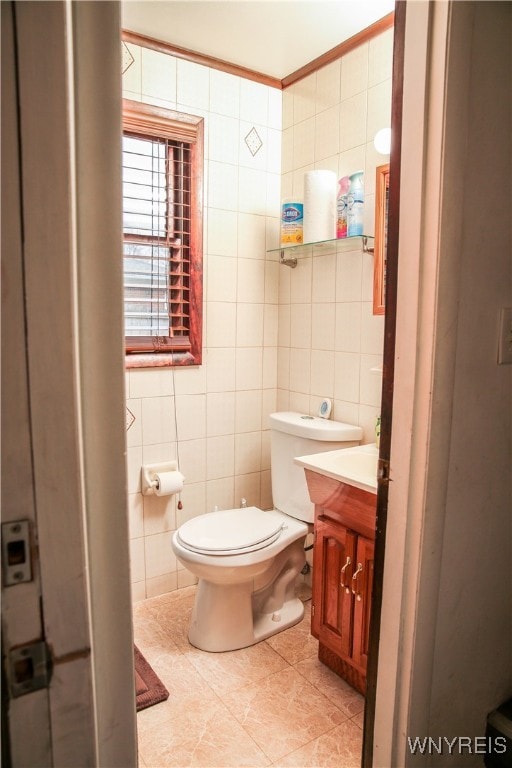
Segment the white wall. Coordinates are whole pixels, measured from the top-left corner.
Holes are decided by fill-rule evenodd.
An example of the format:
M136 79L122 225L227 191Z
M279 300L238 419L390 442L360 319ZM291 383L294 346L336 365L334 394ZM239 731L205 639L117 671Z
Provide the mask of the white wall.
M380 403L381 375L370 370L382 363L383 317L372 315L373 256L358 251L301 260L296 271L278 264L278 252L266 252L279 246L280 197L302 185L303 172L310 167L334 168L340 175L362 168L366 171L366 232L373 234L375 168L389 159L375 152L372 139L377 129L389 124L391 81L392 29L284 91L279 90L128 43L135 60L122 77L125 97L205 117L205 305L203 366L186 369L130 370L126 375L128 464L133 599L142 599L193 583L193 577L177 563L171 549L172 532L185 520L213 509L238 506L241 499L264 508L271 507L268 414L277 408L316 413L322 396L334 400L334 418L363 426L365 442L372 442ZM140 492L140 464L177 457L186 479L181 511L176 508L176 498L143 497ZM264 144L253 158L243 139L254 126Z
M133 599L142 599L192 583L192 576L177 563L171 548L171 533L188 518L213 510L238 506L244 497L248 504L271 507L267 416L276 406L278 268L276 255L266 256L266 249L277 245L281 154L281 92L273 88L138 46L128 45L136 61L122 77L125 97L201 116L205 119L205 196L203 365L193 368L132 370L126 376L127 406L135 418L127 433ZM142 463L158 462L177 457L186 479L181 511L176 509L176 498L143 497L140 492L140 468ZM262 148L253 157L244 140L254 126L262 141Z
M333 402L333 419L363 426L365 442L375 442L375 420L380 411L382 376L371 370L382 365L384 316L373 315L373 256L357 248L353 250L322 246L300 258L295 270L281 265L279 275L279 325L278 408L317 413L321 400L328 396ZM389 156L378 155L372 141L377 130L390 125L391 95L391 73L393 30L390 29L283 91L283 157L282 196L302 199L304 172L314 169L334 170L339 178L361 169L365 171L365 234L374 235L375 185L375 168L389 161Z

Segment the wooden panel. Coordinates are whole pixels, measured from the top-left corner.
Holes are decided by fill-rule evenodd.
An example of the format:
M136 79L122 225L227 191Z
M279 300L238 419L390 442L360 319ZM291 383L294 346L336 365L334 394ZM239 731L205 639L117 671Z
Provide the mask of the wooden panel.
M371 603L374 569L374 546L373 542L363 537L358 537L357 545L356 564L361 564L363 569L358 577L357 581L353 620L354 627L353 636L352 658L357 665L366 669L368 656Z
M357 532L369 538L373 539L375 535L376 517L376 496L371 493L327 477L318 473L305 469L307 483L311 500L315 505L321 507L321 514L336 521Z
M345 680L354 688L362 694L366 695L366 678L363 670L359 669L349 660L340 657L320 641L318 657L320 661Z
M348 558L353 562L355 557L355 536L344 528L320 517L316 522L315 531L316 535L314 551L314 592L313 597L314 607L315 635L324 642L334 651L349 656L351 652L352 642L352 602L350 594L340 587L340 573ZM347 578L350 578L350 566L347 570Z

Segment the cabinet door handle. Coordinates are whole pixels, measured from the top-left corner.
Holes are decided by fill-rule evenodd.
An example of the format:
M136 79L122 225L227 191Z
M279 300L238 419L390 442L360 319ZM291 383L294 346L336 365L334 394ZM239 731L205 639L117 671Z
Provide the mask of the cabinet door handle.
M362 563L358 563L357 568L355 572L352 577L352 592L355 596L357 601L361 601L361 594L359 590L358 577L360 573L362 573L363 568Z
M345 581L346 570L351 563L351 557L347 556L345 565L341 568L340 575L340 587L345 588L346 592L350 594L350 587Z

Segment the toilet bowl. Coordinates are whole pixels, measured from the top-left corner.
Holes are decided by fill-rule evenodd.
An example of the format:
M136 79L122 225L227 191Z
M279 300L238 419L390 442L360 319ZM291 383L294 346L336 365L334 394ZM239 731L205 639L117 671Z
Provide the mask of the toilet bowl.
M172 548L180 563L199 579L188 635L191 644L202 650L216 652L234 650L252 645L300 621L304 614L303 602L295 596L296 579L305 564L304 540L313 527L314 511L308 493L303 469L292 462L295 456L357 445L362 435L361 428L291 412L270 415L272 491L275 509L263 510L255 506L211 512L193 518L185 523L172 536Z

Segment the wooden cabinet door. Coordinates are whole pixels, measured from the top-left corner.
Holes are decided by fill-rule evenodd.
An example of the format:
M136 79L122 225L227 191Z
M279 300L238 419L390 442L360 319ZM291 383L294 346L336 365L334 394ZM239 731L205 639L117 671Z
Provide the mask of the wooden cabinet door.
M347 657L351 656L352 642L352 594L342 586L342 578L347 585L351 585L352 569L356 553L356 536L345 528L320 515L316 519L313 573L313 603L312 634L335 653Z
M360 535L357 540L356 556L352 579L353 583L354 608L353 625L353 638L352 657L355 664L366 669L369 643L370 620L374 565L374 542Z

